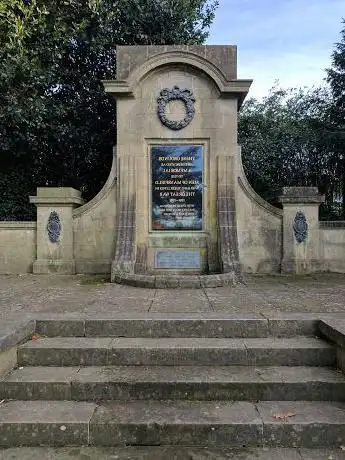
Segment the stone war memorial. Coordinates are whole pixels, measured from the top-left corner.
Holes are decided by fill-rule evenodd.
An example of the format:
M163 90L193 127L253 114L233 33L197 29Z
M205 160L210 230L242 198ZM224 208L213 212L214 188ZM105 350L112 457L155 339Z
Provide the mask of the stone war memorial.
M242 273L311 273L317 271L345 272L345 232L343 223L319 222L318 209L323 199L315 188L284 188L279 198L283 209L273 207L258 196L247 181L242 165L240 147L237 141L237 124L238 112L250 88L251 80L237 80L237 50L235 46L120 46L117 50L117 79L103 82L105 89L117 101L117 144L114 149L113 166L105 186L93 200L84 204L79 191L69 188L37 188L37 196L29 198L37 207L37 222L0 222L1 250L0 273L32 273L84 274L111 273L112 281L147 287L190 287L226 285L240 279Z
M0 276L0 458L5 460L42 458L137 459L193 459L290 460L345 459L345 316L344 312L345 222L319 222L318 209L324 198L312 187L286 187L279 193L280 208L267 204L250 186L244 172L237 138L238 112L250 88L251 80L238 80L236 46L137 46L117 48L117 79L103 82L106 91L117 100L117 137L112 168L105 186L93 200L84 204L80 191L70 188L40 188L29 200L37 206L37 222L0 222L0 274L30 273L26 276ZM86 284L85 278L73 274L108 274L113 283ZM251 276L243 274L281 274L313 275L309 276ZM54 456L56 446L65 448Z

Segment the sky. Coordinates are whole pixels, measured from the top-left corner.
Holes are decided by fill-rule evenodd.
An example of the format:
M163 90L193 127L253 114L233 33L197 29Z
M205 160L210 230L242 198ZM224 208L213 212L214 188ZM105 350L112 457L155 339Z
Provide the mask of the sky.
M238 78L255 80L248 95L259 98L263 98L278 79L282 88L299 87L309 87L320 85L325 75L325 69L331 65L331 54L336 42L340 40L340 32L343 27L342 20L345 16L345 0L219 0L220 4L215 18L207 44L233 44L238 46Z

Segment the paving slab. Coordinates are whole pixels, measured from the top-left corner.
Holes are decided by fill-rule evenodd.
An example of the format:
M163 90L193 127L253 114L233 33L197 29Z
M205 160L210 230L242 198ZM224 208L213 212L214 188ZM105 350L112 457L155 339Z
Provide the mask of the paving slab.
M24 448L0 449L0 460L30 460L37 458L44 460L224 460L228 459L239 460L344 460L345 456L344 452L339 449L301 449L273 448L253 449L207 448L151 447L102 448L92 448L88 447L80 448L49 448L40 447L36 448Z
M311 402L299 401L262 401L257 404L257 408L263 420L263 440L266 445L280 447L324 447L345 446L345 403L339 402L321 402L315 401Z
M213 446L230 445L234 447L242 446L259 446L262 441L262 423L254 405L248 402L226 402L222 401L212 402L184 401L131 401L124 403L118 402L101 404L96 410L90 424L90 445L99 446L120 445L185 445L189 446L196 445Z
M61 401L57 402L53 401L5 401L0 406L0 447L14 447L23 445L30 446L45 446L87 445L89 440L89 423L96 407L95 403L85 402Z
M213 310L208 299L203 291L198 289L185 289L181 290L171 289L157 289L149 311L152 312L169 312L173 311L178 312L207 312ZM178 297L176 296L176 292L178 292Z
M61 449L45 448L17 448L4 450L0 450L0 460L32 460L36 458L43 460L150 460L221 460L225 459L242 460L302 460L300 452L296 449L233 449L221 448L215 449L209 448L205 449L201 448L157 447L138 447L116 448L65 448ZM335 457L336 453L332 451L327 451L328 456L316 457L318 450L309 451L305 451L310 457L302 457L306 460L326 460L332 452L334 460L340 460L340 457Z
M97 277L84 276L40 275L26 274L24 275L0 275L0 317L17 314L19 318L29 313L57 313L66 314L75 313L92 315L102 313L119 314L130 311L140 313L147 311L178 312L182 313L215 311L239 314L248 313L300 312L323 313L345 313L345 300L344 275L332 274L324 274L308 276L271 276L245 275L245 284L242 285L194 290L179 290L173 289L157 290L106 283Z

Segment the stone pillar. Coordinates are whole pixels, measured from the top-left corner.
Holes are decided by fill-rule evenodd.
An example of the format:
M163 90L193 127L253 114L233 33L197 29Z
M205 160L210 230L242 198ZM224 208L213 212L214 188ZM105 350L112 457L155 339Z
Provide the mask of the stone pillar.
M283 204L283 254L281 270L286 273L306 274L322 270L322 264L320 247L319 224L319 206L324 200L324 196L319 195L317 187L284 187L278 201Z
M135 265L135 236L136 214L136 160L134 156L125 155L118 158L118 199L119 197L116 236L116 243L115 256L112 263L111 280L115 282L115 277L124 273L128 273L133 274Z
M217 216L218 221L220 257L222 273L232 273L234 278L240 278L240 270L238 240L236 216L235 183L234 185L234 166L235 162L234 157L226 156L221 156L217 157L218 176Z
M37 190L37 196L30 197L30 202L36 205L37 209L37 257L33 265L33 272L39 274L49 273L68 274L72 274L76 273L73 242L73 209L84 203L81 197L81 193L73 188L67 188L39 187Z

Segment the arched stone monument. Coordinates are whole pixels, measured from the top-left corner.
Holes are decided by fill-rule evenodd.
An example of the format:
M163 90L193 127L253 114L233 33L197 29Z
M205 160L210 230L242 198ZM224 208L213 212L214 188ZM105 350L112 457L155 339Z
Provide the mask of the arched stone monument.
M237 138L237 113L249 89L251 80L237 80L236 46L136 46L117 48L117 80L104 82L106 90L117 99L117 134L118 210L116 247L112 268L112 279L127 274L179 275L229 273L233 279L240 272L236 200L237 178L241 167Z
M105 89L117 99L117 145L115 149L113 166L106 184L96 197L84 206L79 191L68 188L38 188L36 197L30 199L38 207L36 228L16 227L17 238L30 238L31 246L24 263L29 267L32 259L34 273L111 273L112 281L148 287L210 287L232 283L240 278L241 273L277 273L281 272L308 273L325 269L344 270L338 240L343 241L343 232L319 226L318 208L323 199L314 188L285 188L280 197L283 210L272 206L259 197L250 186L243 171L240 148L237 141L238 113L252 82L237 79L236 46L134 46L117 48L117 80L104 82ZM2 232L8 234L10 230L7 222Z

